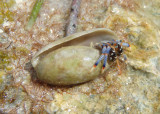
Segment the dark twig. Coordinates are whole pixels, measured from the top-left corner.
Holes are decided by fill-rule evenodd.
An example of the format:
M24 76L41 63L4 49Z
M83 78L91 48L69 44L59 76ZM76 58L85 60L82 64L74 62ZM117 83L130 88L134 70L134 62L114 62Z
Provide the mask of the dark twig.
M82 0L73 0L72 3L71 11L68 24L67 23L66 32L66 36L70 35L76 32L77 24L77 19L80 7L81 1Z

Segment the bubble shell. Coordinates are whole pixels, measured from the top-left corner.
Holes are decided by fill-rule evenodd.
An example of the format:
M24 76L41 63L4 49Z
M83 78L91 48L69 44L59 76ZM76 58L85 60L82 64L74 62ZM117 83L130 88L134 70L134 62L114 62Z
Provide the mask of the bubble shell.
M97 49L90 47L90 44L96 45L94 44L99 43L102 41L117 39L116 35L110 30L103 28L97 28L99 29L94 29L89 31L85 31L73 34L73 35L63 38L52 43L46 46L37 52L31 61L34 68L36 70L38 79L46 83L54 85L72 85L86 82L95 79L96 77L101 75L101 72L102 64L99 64L96 68L96 69L91 72L90 71L92 67L100 55L101 51Z

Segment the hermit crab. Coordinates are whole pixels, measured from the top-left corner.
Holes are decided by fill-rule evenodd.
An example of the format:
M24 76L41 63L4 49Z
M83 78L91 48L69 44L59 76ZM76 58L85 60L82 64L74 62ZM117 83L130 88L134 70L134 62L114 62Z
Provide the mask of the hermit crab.
M109 58L109 61L115 61L116 59L119 71L120 75L121 73L121 69L120 71L119 63L117 57L118 56L122 55L123 50L123 46L125 47L129 47L131 46L127 43L121 41L123 40L115 40L111 41L101 41L104 43L100 44L101 49L102 47L102 52L100 53L102 53L98 60L97 60L91 70L92 72L95 67L96 69L96 67L100 62L100 61L104 59L103 63L102 72L103 73L107 63L107 59ZM124 58L126 61L126 57L124 54Z
M83 83L92 80L101 75L105 73L105 67L109 64L106 64L108 59L109 61L113 61L117 56L121 55L121 54L123 50L122 46L130 47L128 43L125 43L120 40L118 40L118 38L114 33L114 32L108 29L104 28L97 28L92 30L80 32L74 34L58 40L44 47L37 52L33 57L31 61L32 65L34 68L37 74L38 79L42 81L43 82L54 85L58 85L62 86L67 85L71 85ZM104 59L103 66L101 62L101 60Z

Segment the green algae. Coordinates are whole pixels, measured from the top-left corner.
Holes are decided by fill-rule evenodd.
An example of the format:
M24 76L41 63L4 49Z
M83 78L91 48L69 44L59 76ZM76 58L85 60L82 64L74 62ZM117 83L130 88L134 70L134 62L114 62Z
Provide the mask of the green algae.
M9 54L8 53L4 51L0 51L0 69L5 69L7 65L11 62L10 59Z
M42 5L44 1L45 0L37 0L33 8L31 13L30 18L27 25L26 26L26 30L31 30L31 29L34 24L36 20Z
M2 70L1 72L0 70L0 85L3 81L3 78L2 78L6 73L6 72Z
M19 56L27 56L29 54L29 50L27 48L20 46L21 47L16 47L15 51L21 55Z
M3 23L6 19L8 21L12 21L14 20L13 16L14 18L14 13L9 9L15 4L15 0L6 0L8 1L4 0L0 0L0 24L4 24Z
M12 67L10 66L12 58L14 61L17 57L12 53L7 51L1 50L0 51L0 70L5 70L9 71L12 70Z

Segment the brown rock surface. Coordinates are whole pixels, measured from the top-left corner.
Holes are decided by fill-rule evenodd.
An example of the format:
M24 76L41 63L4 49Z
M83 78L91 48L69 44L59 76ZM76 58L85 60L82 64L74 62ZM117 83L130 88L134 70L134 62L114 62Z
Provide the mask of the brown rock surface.
M118 75L117 67L114 63L108 70L105 77L99 77L92 81L75 86L67 87L60 87L52 86L39 82L36 77L35 73L30 63L32 56L42 47L64 36L66 25L69 16L72 0L46 0L41 9L40 13L32 30L30 31L25 31L24 27L27 22L29 15L34 4L34 0L15 0L16 4L10 9L14 14L14 21L9 21L5 20L3 24L0 24L0 83L0 112L7 113L53 113L55 112L59 114L68 113L74 114L99 113L109 113L113 114L124 113L160 113L160 68L159 63L160 25L160 13L159 0L86 0L82 0L77 21L77 32L91 29L104 27L113 30L118 35L120 39L130 42L131 48L124 51L128 58L127 63L121 62L120 63L122 74ZM3 62L2 67L1 66L2 60ZM7 43L8 41L13 43ZM8 48L3 48L5 46Z

